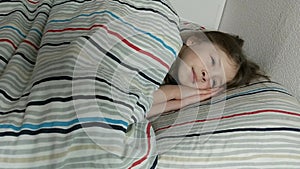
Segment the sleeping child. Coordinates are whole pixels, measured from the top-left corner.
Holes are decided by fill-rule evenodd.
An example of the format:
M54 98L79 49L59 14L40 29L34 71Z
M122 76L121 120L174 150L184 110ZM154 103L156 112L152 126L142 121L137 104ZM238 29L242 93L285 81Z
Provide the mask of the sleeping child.
M146 117L151 117L168 111L177 110L188 105L211 98L222 91L222 90L248 84L253 80L261 77L269 79L263 72L262 72L257 64L247 59L243 52L242 48L244 41L237 36L218 31L185 31L181 33L183 45L176 60L173 64L159 89L153 93L153 102L152 107Z

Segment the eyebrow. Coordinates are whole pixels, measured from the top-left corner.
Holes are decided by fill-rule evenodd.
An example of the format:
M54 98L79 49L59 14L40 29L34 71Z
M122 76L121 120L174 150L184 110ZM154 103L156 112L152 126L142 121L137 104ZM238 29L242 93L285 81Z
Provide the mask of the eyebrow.
M222 67L221 58L218 54L215 54L219 57L215 57L215 55L214 54L210 54L211 59L214 60L214 65L213 63L214 67L218 62L218 66L221 67Z

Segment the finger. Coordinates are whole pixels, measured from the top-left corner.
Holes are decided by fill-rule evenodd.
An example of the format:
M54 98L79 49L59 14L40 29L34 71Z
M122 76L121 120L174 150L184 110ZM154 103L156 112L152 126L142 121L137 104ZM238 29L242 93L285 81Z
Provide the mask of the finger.
M219 89L211 93L212 96L214 96L222 92L223 90L224 92L224 88L219 88Z
M206 100L217 94L217 90L216 92L212 93L201 94L195 95L181 99L175 100L173 100L173 102L174 104L176 100L176 103L182 105L177 107L181 108L184 107L190 104L191 104L205 100Z
M192 96L181 100L172 100L167 102L165 106L164 112L175 110L177 110L187 106L191 104L193 104L201 101L200 96L198 95L194 95L196 96Z
M206 100L212 97L212 94L210 93L208 94L196 95L182 99L180 101L180 99L168 101L164 106L165 106L163 111L162 109L162 112L166 112L174 110L177 110L187 106L201 101Z
M196 95L207 94L209 94L219 90L219 88L207 89L197 89L184 86L180 86L180 93L178 93L178 96L174 99L182 99Z
M223 88L220 88L218 87L216 88L203 89L199 89L200 93L203 94L210 93L221 90L222 89L223 91Z
M175 98L176 99L183 99L191 96L200 94L198 90L198 89L188 87L184 86L180 86L179 91L179 92Z
M202 89L197 91L199 91L199 94L209 94L217 90L215 89L208 89L204 90Z
M219 89L216 89L208 91L203 91L201 94L195 95L182 99L182 103L183 101L184 105L187 105L184 103L190 104L194 103L198 101L201 101L206 100L212 97L217 95L218 94L222 91L224 90L221 88L217 88Z
M200 101L203 101L208 99L212 97L213 97L213 93L207 93L209 94L204 94L200 95Z

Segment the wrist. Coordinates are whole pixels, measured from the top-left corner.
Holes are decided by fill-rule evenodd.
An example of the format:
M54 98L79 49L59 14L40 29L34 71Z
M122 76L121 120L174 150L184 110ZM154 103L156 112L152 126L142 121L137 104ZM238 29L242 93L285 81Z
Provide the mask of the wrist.
M162 90L164 93L167 99L168 102L168 100L172 100L176 98L177 98L178 94L180 94L180 91L178 85L164 85L166 86L162 86Z

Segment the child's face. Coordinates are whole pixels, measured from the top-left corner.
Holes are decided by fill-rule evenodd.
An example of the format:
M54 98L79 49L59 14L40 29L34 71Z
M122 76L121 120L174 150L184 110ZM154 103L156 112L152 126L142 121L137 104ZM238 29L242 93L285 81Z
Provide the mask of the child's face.
M188 47L183 47L178 59L181 59L178 66L178 72L177 77L181 85L187 86L200 89L205 89L218 87L224 84L233 79L237 71L236 67L233 61L229 59L229 57L219 48L210 43L204 42L196 45L191 45Z

